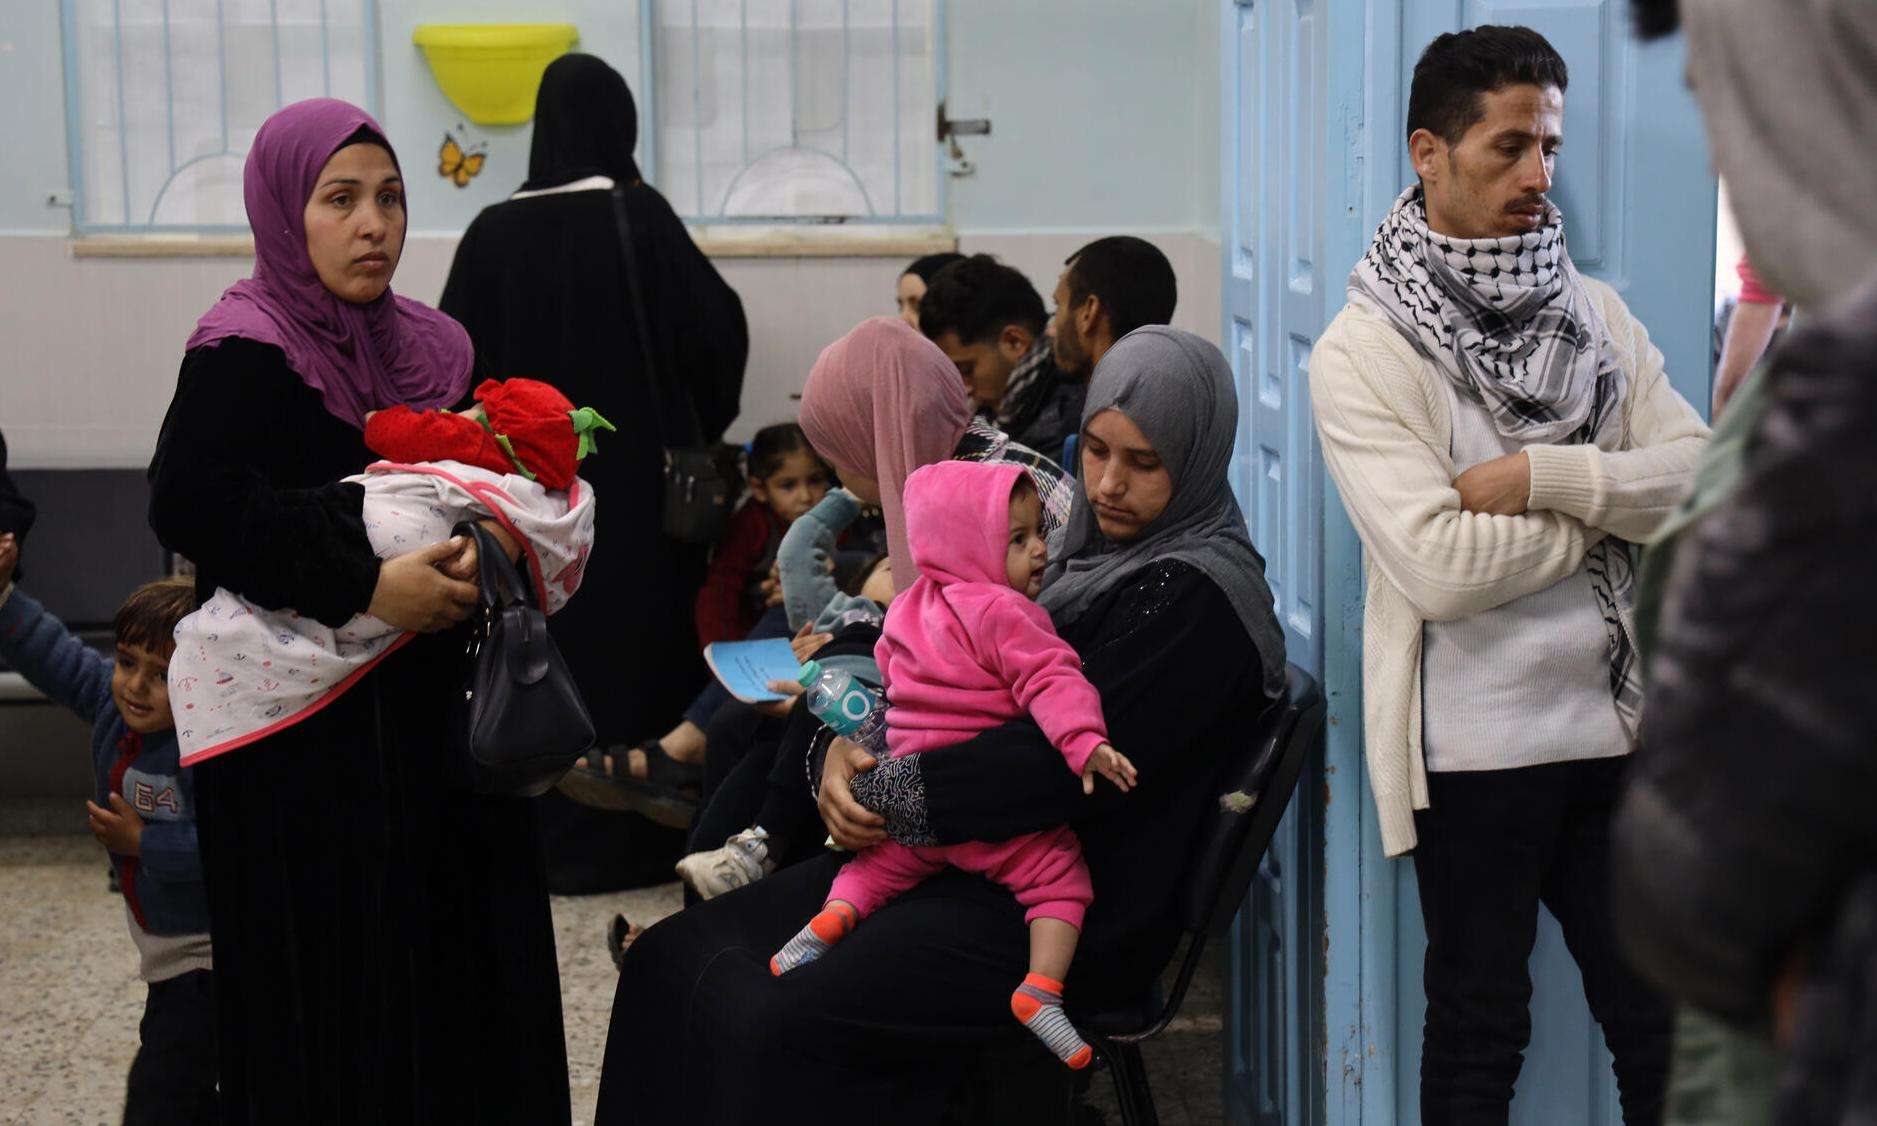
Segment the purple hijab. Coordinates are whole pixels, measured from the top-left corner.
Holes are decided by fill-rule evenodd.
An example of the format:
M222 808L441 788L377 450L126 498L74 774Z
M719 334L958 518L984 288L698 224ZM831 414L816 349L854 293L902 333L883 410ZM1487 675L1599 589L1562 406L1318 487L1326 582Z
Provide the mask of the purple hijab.
M321 395L328 412L362 429L365 412L401 404L420 408L452 406L468 392L474 353L466 330L448 315L388 291L367 305L354 305L332 294L320 281L306 247L304 213L321 169L342 144L363 128L396 157L378 124L362 110L338 99L311 99L287 106L269 117L258 131L244 166L244 202L256 245L253 275L231 286L198 323L185 348L193 349L236 337L280 347L290 368Z

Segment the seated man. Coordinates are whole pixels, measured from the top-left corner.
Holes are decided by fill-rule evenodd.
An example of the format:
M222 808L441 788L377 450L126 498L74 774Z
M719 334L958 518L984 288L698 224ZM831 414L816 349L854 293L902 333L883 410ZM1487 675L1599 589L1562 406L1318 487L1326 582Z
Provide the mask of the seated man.
M919 327L959 368L974 412L991 421L1018 443L1059 461L1067 437L1077 431L1086 384L1082 377L1070 378L1057 368L1046 332L1047 318L1041 297L1024 274L984 253L944 268L932 280L919 304Z
M1053 296L1056 308L1053 320L1054 358L1064 376L1084 386L1093 370L1116 341L1142 325L1170 324L1177 302L1177 284L1170 262L1153 244L1134 236L1110 236L1090 242L1066 260Z
M1349 281L1349 303L1324 332L1310 360L1311 395L1326 464L1365 549L1364 718L1366 753L1386 853L1412 852L1427 936L1421 1118L1426 1124L1504 1122L1530 1032L1528 967L1541 901L1558 919L1614 1058L1625 1122L1639 1125L1661 1119L1671 1012L1616 953L1609 901L1610 820L1634 743L1643 698L1631 609L1634 586L1631 545L1649 537L1689 488L1708 430L1666 379L1662 354L1611 287L1578 274L1567 253L1561 213L1547 198L1561 141L1567 66L1547 41L1529 28L1485 27L1435 39L1414 70L1405 132L1418 183L1403 193Z

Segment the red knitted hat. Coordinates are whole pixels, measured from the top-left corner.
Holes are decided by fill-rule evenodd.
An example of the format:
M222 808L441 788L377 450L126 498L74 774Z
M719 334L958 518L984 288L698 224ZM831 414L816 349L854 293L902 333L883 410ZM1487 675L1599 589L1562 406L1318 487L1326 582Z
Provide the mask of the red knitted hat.
M519 465L530 471L541 484L553 490L566 490L576 475L579 458L580 441L572 418L573 404L548 383L517 377L506 381L487 380L474 391L474 398L483 405L490 429Z

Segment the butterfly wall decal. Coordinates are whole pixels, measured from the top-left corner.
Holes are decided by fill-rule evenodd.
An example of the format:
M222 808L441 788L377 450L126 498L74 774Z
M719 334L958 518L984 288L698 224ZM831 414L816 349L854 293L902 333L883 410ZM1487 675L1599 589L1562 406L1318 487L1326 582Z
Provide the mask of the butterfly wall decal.
M451 181L459 188L467 187L470 180L480 173L487 158L486 146L479 145L472 150L466 151L453 135L446 131L438 157L438 173L440 177Z

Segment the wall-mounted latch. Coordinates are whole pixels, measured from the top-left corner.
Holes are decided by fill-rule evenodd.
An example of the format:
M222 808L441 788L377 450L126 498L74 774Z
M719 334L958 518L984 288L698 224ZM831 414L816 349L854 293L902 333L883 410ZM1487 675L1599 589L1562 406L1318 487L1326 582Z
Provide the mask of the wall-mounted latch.
M955 177L969 176L975 172L975 166L958 144L957 137L963 135L977 136L990 134L992 130L992 121L986 118L952 120L947 115L945 101L939 101L936 111L936 136L938 141L948 145L948 155L950 159L949 174Z

